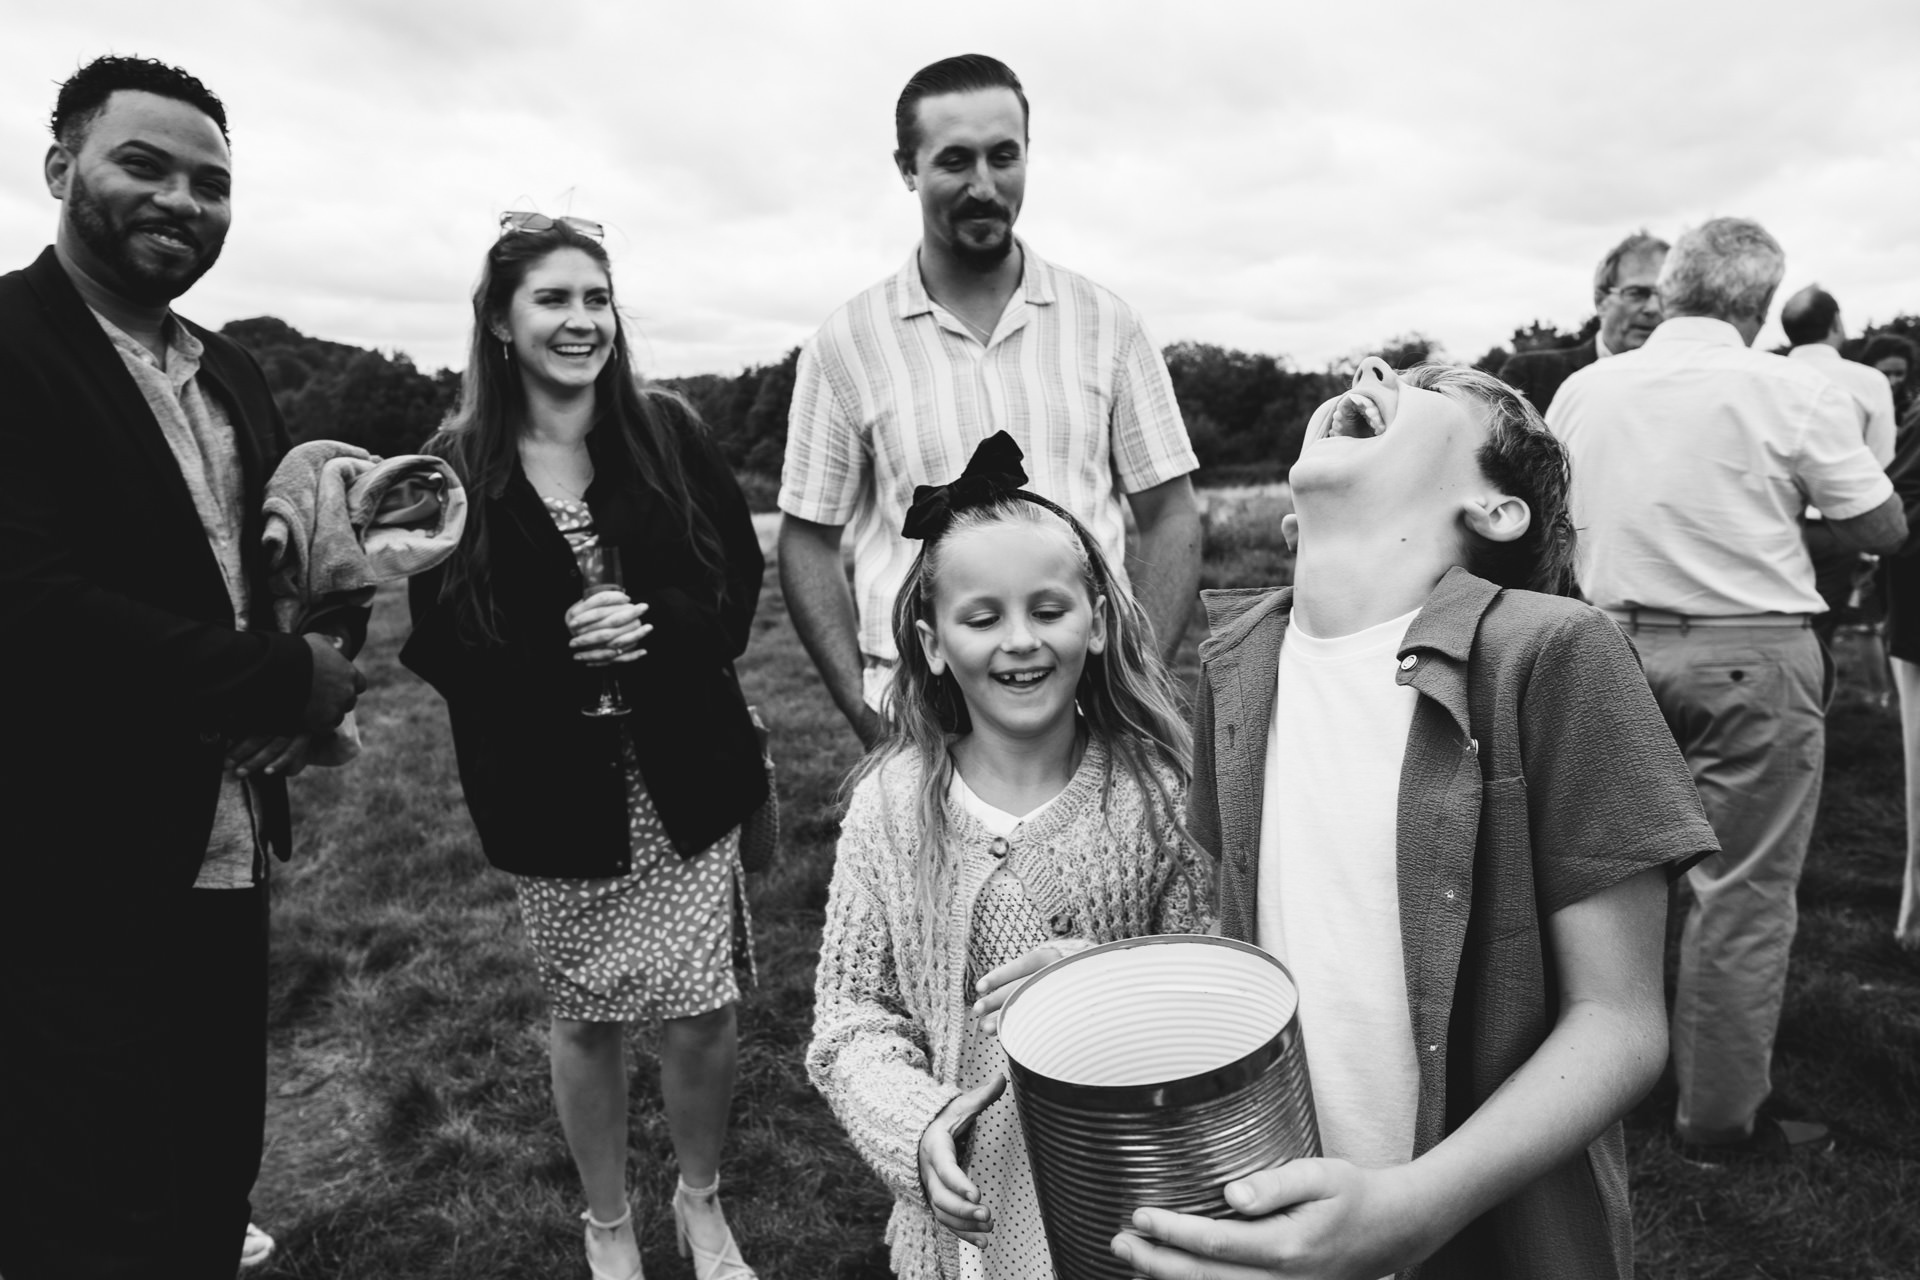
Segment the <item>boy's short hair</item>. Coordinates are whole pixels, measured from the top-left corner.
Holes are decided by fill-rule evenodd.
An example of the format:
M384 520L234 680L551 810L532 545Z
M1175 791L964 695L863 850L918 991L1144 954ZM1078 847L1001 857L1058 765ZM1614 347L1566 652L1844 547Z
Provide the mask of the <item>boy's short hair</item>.
M1484 477L1507 495L1526 501L1532 516L1524 535L1509 542L1496 542L1468 529L1466 536L1467 570L1500 586L1558 595L1572 594L1576 535L1570 512L1571 466L1568 454L1537 411L1521 394L1491 375L1467 366L1423 364L1400 375L1405 384L1445 394L1486 410L1489 436L1476 453Z

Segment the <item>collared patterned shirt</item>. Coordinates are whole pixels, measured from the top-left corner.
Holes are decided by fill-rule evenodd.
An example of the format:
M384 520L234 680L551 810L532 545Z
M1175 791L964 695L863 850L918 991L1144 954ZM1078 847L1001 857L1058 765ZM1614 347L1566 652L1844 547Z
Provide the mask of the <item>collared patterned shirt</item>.
M801 349L778 506L786 513L816 523L850 528L860 649L872 658L897 657L889 627L893 602L919 545L899 535L915 485L944 483L958 476L982 439L1005 429L1023 449L1030 488L1074 513L1090 530L1117 574L1125 576L1125 517L1119 497L1179 478L1197 467L1161 353L1132 309L1106 289L1041 259L1022 243L1024 276L986 343L930 296L920 276L917 247L898 273L840 307Z
M244 571L240 538L244 525L243 476L232 424L218 400L204 395L197 376L205 345L182 325L168 320L166 361L163 365L139 342L96 312L96 317L144 397L181 472L227 586L236 629L246 629L250 594ZM246 888L254 883L260 843L255 820L257 809L246 781L223 772L214 824L195 888Z

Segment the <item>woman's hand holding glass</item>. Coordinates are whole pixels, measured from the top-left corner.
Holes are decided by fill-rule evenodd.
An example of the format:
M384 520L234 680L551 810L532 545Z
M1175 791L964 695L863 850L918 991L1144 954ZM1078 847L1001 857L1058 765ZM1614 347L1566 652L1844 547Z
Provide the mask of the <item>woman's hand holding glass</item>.
M566 615L566 622L572 634L573 659L591 665L632 662L645 655L647 651L639 646L654 628L643 620L649 606L643 602L632 602L622 587L601 583L597 588L570 607Z

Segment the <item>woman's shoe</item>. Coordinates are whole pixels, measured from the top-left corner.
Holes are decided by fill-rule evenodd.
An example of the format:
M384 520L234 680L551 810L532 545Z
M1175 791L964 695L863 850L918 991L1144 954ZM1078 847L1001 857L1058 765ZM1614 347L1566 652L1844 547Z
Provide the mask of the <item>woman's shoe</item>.
M239 1261L239 1268L246 1269L261 1265L271 1256L275 1248L275 1240L256 1225L250 1222L246 1229Z
M673 1207L681 1256L692 1258L696 1280L757 1280L757 1274L744 1261L728 1226L725 1243L716 1252L705 1249L691 1239L687 1225L687 1207L695 1202L712 1203L718 1208L716 1199L719 1183L718 1176L707 1188L693 1189L680 1178L673 1199Z
M638 1245L632 1226L632 1208L630 1203L623 1214L611 1222L602 1222L594 1218L590 1209L580 1216L586 1224L585 1248L593 1280L644 1280Z

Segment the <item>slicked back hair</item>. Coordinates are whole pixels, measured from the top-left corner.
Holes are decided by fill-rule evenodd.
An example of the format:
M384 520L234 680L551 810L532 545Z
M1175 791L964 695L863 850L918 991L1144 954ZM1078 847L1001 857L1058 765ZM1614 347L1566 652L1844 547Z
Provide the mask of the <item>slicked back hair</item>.
M1839 304L1831 294L1815 285L1789 299L1782 309L1781 322L1790 342L1797 346L1824 342L1831 334L1839 315Z
M1509 542L1496 542L1470 530L1465 533L1467 557L1464 568L1496 585L1558 595L1572 593L1576 534L1570 513L1571 460L1534 406L1503 381L1470 367L1424 363L1400 375L1406 384L1444 394L1486 412L1489 433L1475 456L1484 477L1504 494L1524 501L1530 510L1530 525L1522 536Z
M88 131L115 92L126 90L150 93L184 102L211 118L219 128L224 140L228 140L225 104L197 78L182 69L154 59L107 54L83 66L61 85L50 121L52 136L66 149L76 153L83 147Z
M1629 235L1610 250L1596 267L1593 280L1594 302L1598 307L1617 282L1623 263L1630 257L1653 253L1667 253L1671 247L1669 243L1642 228Z
M1019 78L1007 65L990 56L982 54L964 54L940 60L920 69L907 83L897 100L895 112L896 140L895 162L905 171L912 173L921 136L918 114L919 104L924 98L1004 87L1014 92L1022 108L1023 124L1030 121L1030 108Z
M1730 320L1739 317L1764 317L1785 271L1784 250L1757 221L1723 216L1682 232L1668 256L1658 283L1667 316L1699 316Z

